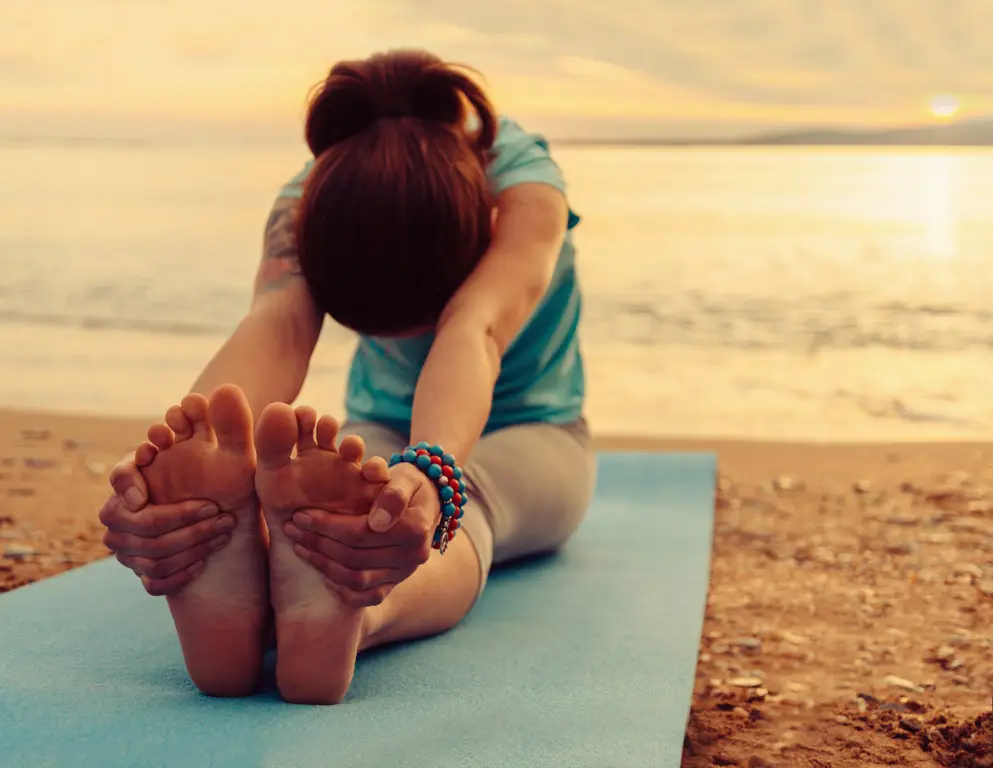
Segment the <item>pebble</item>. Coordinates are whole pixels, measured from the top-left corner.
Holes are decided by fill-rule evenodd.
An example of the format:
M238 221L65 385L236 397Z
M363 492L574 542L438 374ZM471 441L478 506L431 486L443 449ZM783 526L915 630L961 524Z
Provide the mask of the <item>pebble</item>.
M750 637L744 637L742 638L738 638L732 641L732 645L743 650L750 652L759 652L762 647L762 642L758 638Z
M773 765L760 756L754 755L749 757L747 764L747 768L773 768Z
M742 688L758 688L762 686L763 680L757 677L737 677L729 680L728 684L733 687Z
M781 475L775 479L773 485L776 490L781 491L786 491L797 490L801 488L802 484L799 479L794 476L788 475Z
M86 463L86 468L89 473L94 476L101 476L107 473L107 467L104 463L97 462Z
M871 481L863 479L856 482L853 487L854 491L859 494L867 494L872 488Z
M903 690L918 692L919 690L917 685L911 681L894 675L887 675L882 681L884 686L899 688Z
M912 554L916 549L913 544L904 542L888 546L886 551L892 555L900 556Z
M6 546L3 553L6 558L17 559L34 555L38 552L33 546L14 543Z
M986 597L990 597L993 598L993 579L985 579L977 583L977 587L980 593Z
M953 568L953 574L957 576L970 576L976 579L982 578L983 572L979 566L969 563L958 563Z

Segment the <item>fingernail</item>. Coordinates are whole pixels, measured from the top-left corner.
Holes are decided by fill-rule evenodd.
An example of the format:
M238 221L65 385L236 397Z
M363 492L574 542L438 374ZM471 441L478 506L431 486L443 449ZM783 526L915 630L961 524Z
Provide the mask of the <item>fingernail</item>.
M301 545L298 544L293 547L295 553L302 558L307 559L309 556L309 552Z
M218 550L225 546L230 540L230 536L225 535L217 537L210 542L211 548L215 550Z
M217 519L214 525L215 530L226 532L232 530L235 526L236 521L231 515L223 515Z
M302 513L298 513L293 515L292 519L295 524L301 528L305 528L309 526L312 521L309 515Z
M284 532L288 538L295 541L301 539L301 531L297 528L291 523L289 523L284 526Z
M219 510L216 504L206 504L200 508L199 513L201 517L205 519L215 516Z
M376 509L371 512L369 522L370 526L374 531L381 532L386 530L389 526L391 521L391 517L388 512L382 509Z
M135 486L131 486L124 494L124 498L126 506L133 511L141 509L145 502L145 497L141 490Z

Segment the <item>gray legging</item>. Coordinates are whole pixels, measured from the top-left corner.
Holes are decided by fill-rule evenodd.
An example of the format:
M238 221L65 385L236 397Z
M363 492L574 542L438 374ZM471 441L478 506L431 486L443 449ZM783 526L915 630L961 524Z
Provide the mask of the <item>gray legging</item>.
M505 428L484 435L463 465L470 497L462 522L464 531L476 548L481 568L480 592L484 588L491 565L521 557L553 550L562 544L575 532L585 515L593 490L595 475L595 454L585 419L565 425L530 423ZM345 423L341 433L360 435L366 443L366 455L387 458L407 446L406 438L394 430L373 422Z

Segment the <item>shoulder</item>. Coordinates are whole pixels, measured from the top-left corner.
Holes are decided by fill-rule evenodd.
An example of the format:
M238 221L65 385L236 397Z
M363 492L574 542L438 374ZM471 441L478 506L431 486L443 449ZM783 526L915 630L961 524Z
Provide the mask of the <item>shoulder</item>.
M492 150L488 171L494 190L498 194L513 186L525 183L542 183L549 184L565 192L565 180L560 168L552 157L549 142L542 134L526 130L519 122L507 116L500 116L498 120L498 131Z

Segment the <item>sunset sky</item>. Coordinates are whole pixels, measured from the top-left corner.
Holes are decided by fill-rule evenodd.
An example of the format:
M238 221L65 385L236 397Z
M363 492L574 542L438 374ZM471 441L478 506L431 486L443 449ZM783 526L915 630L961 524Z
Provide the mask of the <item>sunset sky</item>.
M298 134L305 93L333 61L398 46L420 46L481 69L501 110L553 126L562 135L614 129L665 136L724 135L781 125L902 125L937 121L927 106L936 94L954 94L961 116L993 115L993 47L989 39L991 0L464 0L37 0L0 5L0 133L91 134L129 135L150 130L203 130L222 125L265 135Z

